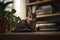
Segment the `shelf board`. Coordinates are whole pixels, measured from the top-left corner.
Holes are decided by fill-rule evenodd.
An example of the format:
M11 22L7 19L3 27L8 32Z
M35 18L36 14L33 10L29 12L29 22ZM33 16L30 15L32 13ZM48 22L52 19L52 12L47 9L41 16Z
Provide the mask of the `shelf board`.
M5 33L0 33L0 35L6 35L4 36L9 35L25 35L23 36L27 35L31 35L29 36L34 35L45 35L43 36L48 35L60 35L60 31L58 32L59 31L55 32L23 32L15 33L17 32L13 33L15 32L7 33L3 34Z
M45 1L39 1L31 3L25 4L28 6L30 6L39 4L52 1L53 0L47 0Z
M52 16L59 16L60 14L60 13L55 13L57 14L46 14L37 16L37 18L49 17Z

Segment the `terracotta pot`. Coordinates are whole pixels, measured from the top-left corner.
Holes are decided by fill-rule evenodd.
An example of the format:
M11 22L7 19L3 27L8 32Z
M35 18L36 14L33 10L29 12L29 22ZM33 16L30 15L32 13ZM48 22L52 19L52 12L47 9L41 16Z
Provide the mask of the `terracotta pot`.
M5 33L8 28L9 30L8 25L9 27L9 21L7 20L0 20L0 33Z

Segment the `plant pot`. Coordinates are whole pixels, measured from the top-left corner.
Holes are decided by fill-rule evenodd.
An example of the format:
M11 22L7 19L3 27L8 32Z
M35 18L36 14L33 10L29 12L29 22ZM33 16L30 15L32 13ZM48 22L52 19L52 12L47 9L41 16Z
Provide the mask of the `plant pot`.
M9 24L9 21L7 20L0 20L0 33L4 33L9 30L9 26L8 28Z

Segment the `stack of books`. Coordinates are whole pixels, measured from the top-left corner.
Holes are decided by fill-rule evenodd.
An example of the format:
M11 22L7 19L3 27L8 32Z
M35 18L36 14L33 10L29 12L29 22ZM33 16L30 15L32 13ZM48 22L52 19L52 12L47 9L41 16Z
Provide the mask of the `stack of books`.
M36 26L37 29L35 30L42 31L57 31L58 30L58 26L57 28L55 23L37 23Z

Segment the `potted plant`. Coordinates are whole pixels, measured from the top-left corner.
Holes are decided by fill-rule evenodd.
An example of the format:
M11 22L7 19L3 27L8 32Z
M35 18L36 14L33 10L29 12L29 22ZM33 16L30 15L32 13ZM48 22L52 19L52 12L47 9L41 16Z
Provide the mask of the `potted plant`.
M12 9L10 13L9 11L7 17L8 15L8 19L10 24L10 29L11 31L13 27L15 29L17 25L21 20L20 17L17 17L13 15L16 11L15 9Z
M11 9L13 10L11 12L7 11L5 11L6 7L10 4L14 2L11 1L4 3L6 1L4 0L1 2L0 3L0 33L4 33L8 28L9 30L12 25L13 27L13 23L15 25L18 21L19 19L20 21L20 18L13 15L16 11L15 9Z

